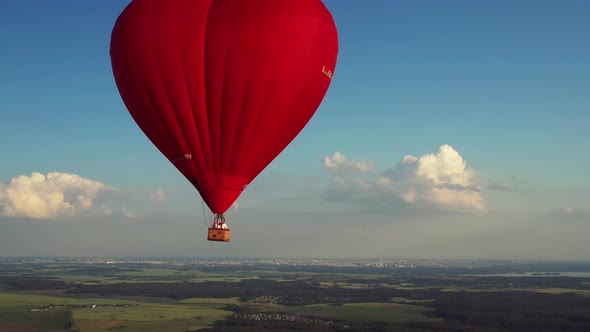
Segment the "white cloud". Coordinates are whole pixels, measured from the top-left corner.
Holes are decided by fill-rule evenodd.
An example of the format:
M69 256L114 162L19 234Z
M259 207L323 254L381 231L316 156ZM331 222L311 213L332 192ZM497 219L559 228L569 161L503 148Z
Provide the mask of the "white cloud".
M61 217L74 216L78 215L82 212L92 210L97 197L101 192L112 189L100 182L80 177L79 175L53 172L46 175L36 172L29 176L23 175L14 178L7 184L0 183L0 215L8 217L20 217L36 219L53 219Z
M551 215L562 218L576 219L589 218L590 220L590 210L579 209L570 207L564 207L566 208L561 208L550 213Z
M149 199L153 202L162 202L166 201L166 195L163 189L159 189L149 195Z
M331 157L325 156L321 159L326 169L331 172L336 174L347 173L370 173L374 172L375 168L373 163L369 161L357 160L350 160L348 159L338 151Z
M126 208L123 208L122 211L123 215L126 219L133 220L142 218L143 216L142 214L135 212L132 211Z
M451 211L472 212L480 212L485 211L485 204L481 194L481 189L477 182L477 172L467 167L466 162L457 151L448 145L442 145L436 154L427 154L420 157L407 155L393 168L387 170L376 177L369 179L346 179L334 176L325 198L334 201L356 199L370 208L384 208L388 206L395 208L400 206L413 207L423 209L439 209Z

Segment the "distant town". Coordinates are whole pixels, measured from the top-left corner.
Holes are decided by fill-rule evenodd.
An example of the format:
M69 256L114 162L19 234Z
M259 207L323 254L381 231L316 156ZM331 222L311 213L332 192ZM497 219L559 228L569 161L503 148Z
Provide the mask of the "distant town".
M538 267L543 266L551 272L564 272L562 268L574 268L570 272L590 272L590 261L522 260L490 260L442 259L345 259L323 258L209 258L173 257L167 258L155 257L4 257L0 256L0 263L25 264L75 264L98 265L148 265L164 267L201 266L253 266L257 265L278 266L293 266L358 268L411 269L447 269L451 268L474 269L495 267L503 271L507 269L522 272L523 269L532 268L534 272L538 273ZM554 271L557 267L562 271Z

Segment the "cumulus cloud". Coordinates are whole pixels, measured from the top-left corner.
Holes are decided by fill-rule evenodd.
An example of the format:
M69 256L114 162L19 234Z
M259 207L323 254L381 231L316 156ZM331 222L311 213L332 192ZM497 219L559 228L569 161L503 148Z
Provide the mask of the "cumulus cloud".
M557 217L563 218L574 219L579 219L586 218L590 219L590 210L579 209L570 207L564 207L566 208L561 208L550 213L550 215Z
M22 175L14 178L7 184L0 183L0 215L8 217L20 217L36 219L53 219L61 217L76 216L83 212L92 210L97 196L101 193L113 189L100 182L87 179L75 174L53 172L46 175L36 172L29 175Z
M327 200L336 201L356 199L369 207L403 205L423 209L439 209L451 211L472 212L481 212L486 210L485 205L477 179L477 172L467 167L467 163L455 149L448 145L442 145L436 153L428 154L418 157L409 155L402 158L395 167L389 169L370 179L350 179L339 176L332 176L331 184L325 196Z
M166 195L163 189L159 189L149 195L149 199L153 202L162 202L166 201Z
M374 172L375 168L373 163L369 161L357 160L350 160L338 151L331 157L325 156L322 159L325 168L329 171L336 174L347 173L370 173Z

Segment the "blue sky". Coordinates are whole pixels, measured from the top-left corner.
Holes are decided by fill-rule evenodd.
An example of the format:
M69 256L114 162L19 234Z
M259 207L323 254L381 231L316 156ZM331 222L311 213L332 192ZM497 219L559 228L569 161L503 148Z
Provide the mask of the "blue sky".
M456 1L324 0L339 29L340 53L332 86L314 118L290 146L247 189L229 214L233 240L225 246L205 242L202 206L194 189L156 150L133 122L118 95L110 67L109 50L110 32L117 17L129 1L20 0L0 2L0 178L0 255L72 254L94 255L279 256L518 258L588 259L590 228L590 128L590 4L586 1ZM311 225L331 235L325 237L308 232ZM51 172L70 175L48 180ZM46 176L33 181L34 171ZM29 211L41 201L41 210ZM72 234L65 243L60 234ZM376 235L371 231L374 226L382 230ZM107 238L111 247L102 246ZM267 248L278 245L270 254Z

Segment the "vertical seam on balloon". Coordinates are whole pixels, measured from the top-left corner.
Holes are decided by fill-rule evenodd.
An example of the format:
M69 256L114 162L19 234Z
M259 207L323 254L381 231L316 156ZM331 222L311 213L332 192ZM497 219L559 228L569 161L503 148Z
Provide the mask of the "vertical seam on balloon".
M198 141L198 142L187 141L191 154L196 155L195 160L190 162L191 167L194 172L198 174L206 174L207 165L204 157L203 148L204 145L202 141L194 119L192 98L189 89L185 67L183 48L179 46L178 56L180 61L181 71L184 83L185 94L190 112L190 115L188 121L189 130L193 129L191 137L195 137ZM178 20L178 34L181 44L183 35L181 33L184 21L182 18L186 17L180 13L181 19ZM203 185L203 178L200 177L197 179L199 188ZM193 144L198 144L198 149L201 153L200 154L193 150ZM179 7L179 11L183 11L183 7Z
M164 82L160 66L155 66L156 72L159 79L158 81L163 88L167 101L167 106L172 109L172 113L174 117L175 123L174 121L170 124L173 128L177 129L181 136L182 141L177 143L181 145L181 149L188 150L187 141L187 137L185 132L181 125L173 102L170 96L167 85ZM155 42L156 37L155 30L152 30L151 39L152 43L151 44L154 52L153 52L155 59L154 59L156 64L160 63L161 59L159 49L155 47L156 43ZM156 16L157 11L155 9L152 13L152 26L154 26L157 21Z
M231 165L229 170L232 175L238 176L242 176L244 174L237 174L235 166L239 164L239 159L235 158L234 154L236 137L241 137L237 132L241 128L240 124L242 120L242 116L245 112L244 111L244 105L247 99L246 97L249 93L251 85L246 83L245 91L242 92L238 110L235 130L236 132L232 137L233 139L230 145L231 149L228 155L230 159L229 163ZM250 57L249 62L247 66L248 70L246 74L246 82L248 82L253 70L254 64L251 63L257 58L260 48L258 47L254 47L254 55Z
M248 139L245 141L247 142L244 146L249 147L253 137L256 133L258 128L259 119L265 114L266 106L268 102L269 95L271 91L275 81L277 77L277 73L276 69L280 64L280 59L275 62L272 77L269 84L268 84L262 105L256 115L256 119L252 128L248 128L249 135L247 135ZM283 54L283 51L287 43L287 39L293 26L292 23L293 15L291 10L287 10L286 12L289 13L289 29L283 33L279 54ZM250 162L253 157L249 157L247 162L242 158L241 159L243 162L245 172L248 178L252 178L252 171L250 166ZM293 7L294 1L290 1L291 7ZM239 155L243 158L244 151ZM268 166L267 164L264 168Z
M211 143L211 135L209 125L208 98L206 88L207 85L206 80L206 59L207 29L209 22L209 16L212 4L210 0L208 1L207 12L203 24L204 26L202 32L202 47L200 51L202 52L202 61L200 71L200 73L203 86L203 93L202 95L204 99L203 104L204 108L202 113L206 121L204 121L194 125L198 126L199 134L201 140L201 132L203 132L202 136L206 139L206 143L201 146L203 155L207 152L206 164L207 171L214 172L214 166L213 153ZM207 189L210 187L208 173L203 174L207 183Z
M184 124L184 116L180 115L180 122L178 119L179 114L177 112L182 108L177 108L173 101L180 104L182 103L175 98L170 98L169 89L165 84L165 89L169 100L179 128L180 128L185 143L187 147L187 152L189 152L191 157L190 159L185 157L184 161L190 173L196 172L200 172L199 167L196 161L192 161L202 156L195 154L197 158L193 158L194 153L190 139L191 135L187 135ZM173 47L170 51L180 60L180 72L183 78L184 86L186 92L186 81L183 64L182 63L182 49L180 46L181 40L180 42L181 19L175 20L178 30L177 34L178 42L178 48ZM183 8L179 6L174 9L180 12ZM199 179L189 179L194 186L193 181L197 181ZM186 99L190 110L190 101ZM196 185L199 185L198 181Z
M226 94L226 84L228 81L226 78L226 74L229 56L228 51L229 53L230 49L227 45L229 45L231 33L235 25L235 16L237 11L234 9L231 13L232 16L230 20L228 32L225 39L225 59L223 69L223 80L221 92L221 100L219 120L219 141L217 154L218 160L218 171L216 175L218 176L218 186L222 187L221 179L222 175L223 166L222 153L222 149L224 141L225 135L223 135L223 122L225 111L225 104L224 102Z
M209 112L214 108L209 108L209 103L217 102L217 100L209 99L208 97L210 89L214 89L208 87L208 73L207 66L209 50L208 49L208 38L207 40L209 25L209 15L211 15L211 8L210 8L207 15L207 22L205 27L204 50L204 56L203 69L204 81L206 92L206 102L207 124L208 129L211 155L212 168L211 171L215 178L216 182L214 185L208 186L211 188L220 186L221 179L218 170L220 165L219 160L220 159L219 154L221 145L220 142L213 137L215 133L211 129L215 124L215 116L209 116ZM218 135L221 135L221 114L223 98L222 97L223 89L221 92L219 123L219 131ZM215 141L219 142L217 149L214 149L214 143ZM222 77L225 75L225 66L221 69L223 70ZM212 2L210 6L214 6ZM223 82L221 87L223 88Z
M119 57L115 54L113 57L113 45L116 49L120 44L125 44L127 39L127 29L119 28L120 31L118 37L113 33L111 41L111 53L113 68L113 72L118 85L127 86L129 81L123 81L126 83L118 83L125 79L125 75L120 75L118 70L119 66L129 65L130 71L134 73L134 74L140 72L137 68L138 66L135 62L127 60L132 58L129 48L122 48L124 51L124 56ZM147 134L141 125L142 121L133 114L130 107L127 107L129 102L127 102L122 92L121 96L129 111L129 114L136 123L140 130ZM148 101L153 108L151 100L145 91L144 84L137 84L136 86L143 95L148 97L143 99ZM123 19L126 12L125 10L118 19L116 24L119 26L123 24ZM131 102L137 100L137 98L130 98ZM117 80L117 76L121 76L121 79ZM117 41L116 45L112 42Z
M151 119L152 119L157 121L149 121L150 125L153 124L157 124L159 128L169 128L166 121L162 121L162 118L159 113L156 109L157 102L155 102L154 98L150 92L150 90L147 86L146 80L142 79L137 79L137 82L139 82L138 86L141 90L146 98L145 98L149 103L151 112L143 113L149 115ZM166 158L171 158L167 156L161 148L161 145L159 146L155 143L149 135L148 139L163 153ZM138 72L138 76L143 76L141 71L136 64L134 67L137 74ZM136 62L131 60L130 63L135 64ZM143 132L143 128L139 127Z

